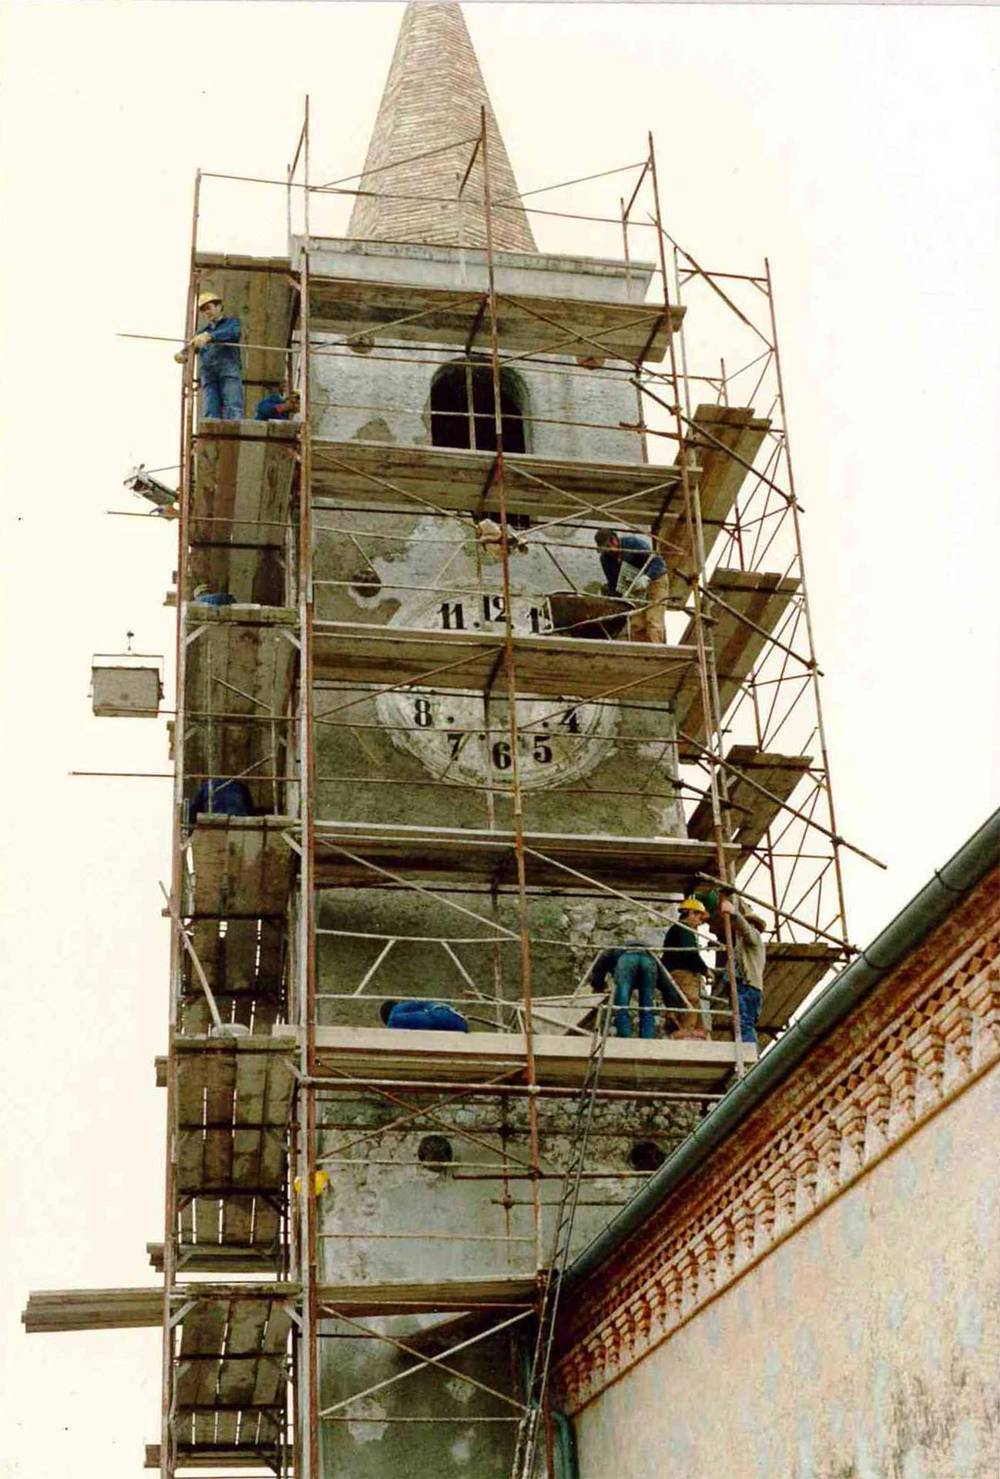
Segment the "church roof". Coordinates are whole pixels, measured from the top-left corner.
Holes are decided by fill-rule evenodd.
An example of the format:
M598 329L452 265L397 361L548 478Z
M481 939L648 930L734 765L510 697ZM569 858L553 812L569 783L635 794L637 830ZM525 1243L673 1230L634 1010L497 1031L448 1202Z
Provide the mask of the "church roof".
M360 187L377 193L356 197L347 235L362 239L484 246L486 241L482 162L478 156L458 202L456 189L469 161L481 124L481 107L486 107L494 248L499 250L537 252L528 217L512 201L517 185L459 3L410 2L405 11L365 161Z

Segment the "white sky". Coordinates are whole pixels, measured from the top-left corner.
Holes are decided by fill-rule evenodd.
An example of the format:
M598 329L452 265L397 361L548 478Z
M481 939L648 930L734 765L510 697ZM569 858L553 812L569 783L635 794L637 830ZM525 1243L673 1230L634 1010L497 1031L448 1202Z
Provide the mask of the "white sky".
M69 770L166 770L163 723L93 720L87 698L91 653L118 650L129 627L141 651L170 652L173 614L160 605L174 566L173 533L157 521L106 517L105 509L140 508L120 488L130 466L176 460L178 375L167 346L116 339L116 331L175 334L181 330L194 168L281 177L299 127L304 93L312 94L315 177L334 178L360 169L403 6L394 4L34 3L0 6L3 236L4 736L11 841L5 851L7 997L2 1224L6 1417L0 1475L132 1479L160 1421L157 1331L24 1337L16 1321L28 1289L149 1284L144 1243L161 1238L165 1098L154 1089L153 1058L166 1041L167 939L157 884L168 872L168 782L69 778ZM841 829L893 866L848 870L851 935L865 944L985 817L996 797L998 359L996 247L1000 212L997 82L999 15L990 9L499 5L468 5L469 24L522 190L640 159L652 127L672 230L707 267L754 271L767 253L775 275L792 437ZM281 250L283 202L262 191L229 197L206 218L230 251ZM540 248L593 249L542 222L536 227Z

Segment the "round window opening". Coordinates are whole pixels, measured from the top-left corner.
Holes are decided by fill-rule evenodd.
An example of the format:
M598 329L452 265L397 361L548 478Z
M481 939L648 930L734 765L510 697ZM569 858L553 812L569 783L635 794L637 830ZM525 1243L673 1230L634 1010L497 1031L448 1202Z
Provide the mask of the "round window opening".
M352 576L350 582L351 589L358 595L364 597L370 597L378 594L382 584L381 577L373 567L367 566L356 571Z
M418 1160L432 1169L440 1169L445 1167L453 1161L453 1150L451 1142L443 1135L429 1135L422 1138L418 1147Z
M660 1146L651 1140L641 1140L634 1143L629 1152L629 1162L634 1171L650 1173L658 1170L666 1158L666 1154Z

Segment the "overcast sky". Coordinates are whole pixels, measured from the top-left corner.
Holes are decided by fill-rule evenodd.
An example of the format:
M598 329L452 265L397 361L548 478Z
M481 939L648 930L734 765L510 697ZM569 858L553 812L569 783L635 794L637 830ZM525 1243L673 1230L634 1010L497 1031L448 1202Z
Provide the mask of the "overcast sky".
M393 4L30 3L2 5L2 257L4 541L3 728L8 784L3 1227L4 1475L133 1479L160 1420L157 1331L23 1337L16 1319L28 1289L149 1284L144 1243L161 1239L165 1097L154 1088L153 1057L165 1044L168 945L157 882L168 877L168 782L69 778L70 770L165 772L164 723L92 719L87 698L91 654L119 650L130 628L141 651L170 652L173 614L161 605L175 563L172 532L160 522L106 514L141 507L120 489L130 465L176 462L179 379L167 346L117 339L117 332L175 335L181 330L195 167L279 178L291 154L306 92L312 95L314 176L331 179L360 169L403 6ZM465 11L522 190L640 159L653 128L670 229L715 269L757 270L766 253L775 275L792 443L805 522L806 555L841 829L892 866L848 868L850 933L865 944L984 818L994 803L997 714L998 234L998 14L990 9L484 5ZM237 186L205 212L210 245L237 251L281 250L284 206L278 197ZM595 248L542 219L535 226L541 250Z

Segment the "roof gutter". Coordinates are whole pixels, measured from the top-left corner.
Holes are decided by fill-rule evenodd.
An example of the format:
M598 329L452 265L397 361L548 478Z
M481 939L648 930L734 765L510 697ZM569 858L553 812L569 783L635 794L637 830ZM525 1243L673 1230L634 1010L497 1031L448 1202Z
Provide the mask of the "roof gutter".
M816 1041L833 1029L880 981L917 948L1000 859L1000 809L989 818L885 928L829 985L753 1068L723 1098L602 1232L582 1251L567 1270L566 1280L576 1284L600 1266L682 1181L697 1169L740 1123L809 1053Z

